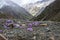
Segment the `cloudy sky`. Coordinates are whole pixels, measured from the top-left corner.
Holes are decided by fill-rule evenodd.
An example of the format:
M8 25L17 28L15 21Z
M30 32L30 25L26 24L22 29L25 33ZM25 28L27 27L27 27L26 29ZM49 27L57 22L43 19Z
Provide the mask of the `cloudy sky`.
M29 3L33 3L39 0L11 0L13 1L19 4L19 3L23 5ZM40 0L40 1L41 1L42 0Z
M45 6L46 7L47 6L55 0L48 0L50 1L46 0L10 0L23 7L25 7L23 6L30 3L34 3L38 1L43 1L43 3L39 4ZM10 1L8 0L0 0L0 4L4 4L2 5L0 5L0 8L4 5L5 1ZM48 2L45 2L46 1Z
M29 3L33 3L39 1L45 1L43 0L11 0L18 4L22 6L23 5ZM50 0L50 2L53 1L55 0Z

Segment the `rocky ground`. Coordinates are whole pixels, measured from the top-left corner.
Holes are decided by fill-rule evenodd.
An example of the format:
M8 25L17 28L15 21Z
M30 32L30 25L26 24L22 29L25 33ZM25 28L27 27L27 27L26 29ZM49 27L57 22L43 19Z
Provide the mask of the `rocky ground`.
M5 32L1 33L9 40L60 40L60 22L56 22L48 21L38 21L39 25L35 26L37 25L33 25L29 31L28 28L29 28L28 25L30 23L34 23L32 22L22 22L23 26L22 28L16 28L10 29L6 29L2 30ZM31 26L31 25L30 24L30 26Z

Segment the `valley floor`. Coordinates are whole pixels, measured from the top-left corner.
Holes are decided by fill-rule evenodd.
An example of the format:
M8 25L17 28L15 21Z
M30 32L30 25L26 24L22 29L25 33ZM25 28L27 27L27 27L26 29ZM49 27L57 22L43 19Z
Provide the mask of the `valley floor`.
M34 21L29 22L31 21L27 22L22 22L23 26L22 28L16 28L10 29L6 29L2 30L5 31L1 34L3 35L9 40L60 40L60 22L47 21L36 21L32 22ZM26 29L30 27L27 25L31 23L33 23L33 25L32 26L30 30ZM34 24L34 22L36 22L37 26ZM37 22L40 24L38 26ZM1 26L1 22L0 24ZM21 23L20 22L20 24L21 24ZM30 24L30 26L31 26L31 25Z

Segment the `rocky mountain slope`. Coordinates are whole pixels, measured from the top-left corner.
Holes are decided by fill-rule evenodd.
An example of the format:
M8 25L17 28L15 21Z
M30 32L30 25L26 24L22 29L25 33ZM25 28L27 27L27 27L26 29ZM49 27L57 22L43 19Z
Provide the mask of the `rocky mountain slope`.
M10 18L8 19L13 18L11 19L15 18L18 19L29 20L30 17L31 19L32 15L31 15L23 8L11 1L4 0L6 1L1 1L0 4L0 16L1 14L0 18Z
M60 15L59 17L60 13L60 0L57 0L45 8L45 10L39 15L35 18L33 19L35 20L48 21L60 21ZM39 13L40 13L40 12L39 11Z
M32 15L36 17L37 16L45 9L46 5L47 6L55 0L50 1L52 0L41 0L40 2L40 0L34 3L30 3L23 6L26 6L24 8ZM38 13L39 11L40 13Z

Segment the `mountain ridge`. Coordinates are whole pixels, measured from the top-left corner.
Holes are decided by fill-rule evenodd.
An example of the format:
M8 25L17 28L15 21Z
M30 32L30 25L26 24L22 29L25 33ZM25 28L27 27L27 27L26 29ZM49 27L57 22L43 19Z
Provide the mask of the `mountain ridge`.
M26 4L24 8L32 15L36 17L37 16L40 14L41 13L37 13L40 12L41 11L42 12L45 8L53 2L54 2L54 0L50 1L52 0L41 0L43 1L38 1L34 3ZM37 15L35 14L39 14ZM43 10L41 10L41 9L42 9Z
M32 20L34 20L37 21L35 20L42 21L60 21L60 15L59 17L60 13L60 0L57 0L45 8L45 10L39 15Z
M9 4L9 5L4 4L3 5L0 9L0 15L2 13L7 15L8 16L7 14L12 15L13 15L14 18L16 18L24 20L29 20L32 16L28 13L30 12L28 12L23 8L11 1L6 2L8 1L4 1L3 3L5 2ZM10 2L11 3L9 3L9 2ZM2 4L1 3L1 5L2 5ZM2 18L2 17L1 16L1 18Z

